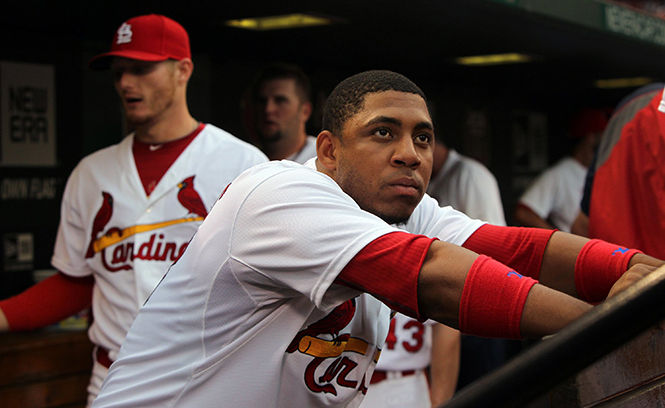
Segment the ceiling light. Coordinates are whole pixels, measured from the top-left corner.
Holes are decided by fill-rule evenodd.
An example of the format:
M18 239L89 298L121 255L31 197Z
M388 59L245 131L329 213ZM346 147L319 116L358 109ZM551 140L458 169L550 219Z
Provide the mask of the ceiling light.
M614 88L618 88L637 87L651 83L654 79L647 77L635 77L631 78L623 78L603 79L594 81L594 86L598 88L609 89Z
M506 53L502 54L497 54L483 55L459 57L454 60L459 64L464 65L497 65L502 64L523 63L531 61L532 57L524 54L514 53Z
M225 21L225 25L237 28L260 31L315 26L332 24L333 20L330 18L307 14L291 14L287 15L271 16L231 20Z

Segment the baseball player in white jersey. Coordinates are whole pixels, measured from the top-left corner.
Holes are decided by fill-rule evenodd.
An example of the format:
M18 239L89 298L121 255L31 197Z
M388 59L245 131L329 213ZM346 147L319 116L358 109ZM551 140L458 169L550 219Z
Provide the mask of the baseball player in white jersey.
M573 274L582 274L584 280L605 258L581 259L583 270L571 271L571 264L590 240L554 231L497 227L470 218L424 195L431 167L433 127L422 91L401 75L386 71L369 71L351 77L339 84L327 101L322 130L317 139L317 157L304 166L290 161L274 161L253 167L235 179L219 199L179 260L174 264L140 310L93 407L213 407L221 404L243 407L355 407L361 402L388 332L390 308L423 321L430 318L482 336L538 336L555 332L587 311L592 306L516 272L513 266L564 290ZM604 282L610 286L584 293L592 298L621 290L652 269L640 261L660 266L663 262L634 251L624 251L620 269L633 264L632 273ZM485 252L511 263L511 268L478 252Z
M188 114L185 98L185 87L191 73L191 63L187 33L178 23L164 16L149 15L132 18L123 23L116 33L111 52L94 58L91 65L111 65L117 90L123 102L129 123L136 129L118 144L103 149L84 158L73 171L68 180L62 201L61 218L52 263L67 283L73 278L95 277L92 287L92 310L94 318L88 332L95 349L93 375L88 389L90 403L96 395L138 310L172 263L182 255L191 238L227 185L244 170L268 160L257 148L212 125L199 123ZM39 302L30 310L15 313L10 300L2 305L12 330L20 329L26 314L38 314ZM51 289L66 294L69 287L61 285ZM69 307L56 302L55 309ZM56 311L44 320L57 318Z

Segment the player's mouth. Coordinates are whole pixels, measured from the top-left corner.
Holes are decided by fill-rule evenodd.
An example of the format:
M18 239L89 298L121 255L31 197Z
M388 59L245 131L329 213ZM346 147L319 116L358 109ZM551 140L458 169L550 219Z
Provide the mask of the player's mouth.
M403 177L390 181L388 185L390 189L399 195L403 195L412 196L420 195L421 189L421 185L417 181L410 177Z
M278 126L277 122L269 120L266 120L262 121L262 126L265 128L275 127Z
M130 97L126 97L124 98L126 106L131 107L133 107L137 105L141 102L143 101L143 99L139 97L132 96Z

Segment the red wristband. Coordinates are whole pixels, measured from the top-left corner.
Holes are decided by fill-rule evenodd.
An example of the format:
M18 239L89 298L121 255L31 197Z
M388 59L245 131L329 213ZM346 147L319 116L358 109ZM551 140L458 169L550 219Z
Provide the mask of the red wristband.
M575 284L577 293L582 300L596 303L605 299L611 288L627 269L632 256L642 251L634 249L629 249L597 239L592 239L585 244L577 256L575 267Z
M530 290L537 281L527 276L523 276L499 262L481 254L474 262L466 277L459 308L459 325L462 332L475 335L488 337L521 338L520 325L525 302Z

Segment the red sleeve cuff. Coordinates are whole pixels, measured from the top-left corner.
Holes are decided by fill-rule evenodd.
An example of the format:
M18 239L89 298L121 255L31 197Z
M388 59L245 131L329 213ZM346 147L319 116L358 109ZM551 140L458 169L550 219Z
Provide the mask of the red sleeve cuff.
M0 306L6 317L11 331L31 330L56 323L90 306L92 297L92 289L94 285L94 278L90 276L81 278L70 277L62 273L58 273L32 286L22 293L7 299L0 301Z
M393 309L406 315L419 319L418 300L417 290L419 273L431 244L436 239L399 231L381 236L368 244L352 259L337 277L336 282L371 294Z

